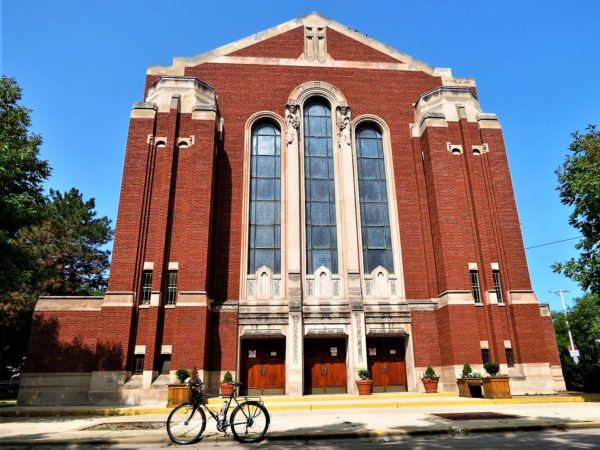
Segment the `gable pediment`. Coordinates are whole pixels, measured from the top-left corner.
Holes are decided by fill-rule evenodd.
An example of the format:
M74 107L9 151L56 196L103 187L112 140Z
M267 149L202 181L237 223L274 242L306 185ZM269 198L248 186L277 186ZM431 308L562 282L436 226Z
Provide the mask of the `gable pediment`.
M148 69L148 74L175 75L182 75L186 67L191 67L206 63L257 64L274 65L296 65L390 69L419 71L438 76L451 76L449 69L437 69L411 57L344 25L315 13L300 17L211 51L191 58L175 58L172 66L168 67L155 66Z

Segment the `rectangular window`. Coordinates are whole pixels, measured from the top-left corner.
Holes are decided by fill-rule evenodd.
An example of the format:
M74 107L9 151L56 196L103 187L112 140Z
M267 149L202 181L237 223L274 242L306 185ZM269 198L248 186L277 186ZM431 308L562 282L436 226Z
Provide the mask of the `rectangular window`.
M166 305L174 305L176 302L177 288L177 284L178 270L169 270L167 276L167 286Z
M171 369L171 354L161 354L160 357L160 373L163 374L169 374Z
M494 287L498 303L504 303L502 292L500 277L500 272L496 269L492 271L493 277Z
M490 360L489 349L485 348L481 348L482 363L485 364L489 362L490 362Z
M152 289L152 282L153 270L144 270L142 274L141 294L140 303L144 305L150 304Z
M145 355L141 354L136 354L135 356L134 354L133 367L133 374L135 375L139 374L143 374L144 366L144 359Z
M480 303L482 302L481 297L479 281L478 276L478 271L476 270L470 270L469 273L470 273L471 287L471 292L475 303Z
M509 367L514 367L514 360L512 348L506 348L505 351L507 363L508 368Z

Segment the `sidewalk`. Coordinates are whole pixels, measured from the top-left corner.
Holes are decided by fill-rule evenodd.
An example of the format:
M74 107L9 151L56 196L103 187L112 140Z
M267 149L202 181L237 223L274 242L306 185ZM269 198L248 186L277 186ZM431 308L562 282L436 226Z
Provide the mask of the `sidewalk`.
M431 400L430 406L373 407L371 401L368 408L328 409L316 408L308 415L306 410L272 409L270 405L271 423L268 436L269 441L283 440L337 438L344 437L386 437L440 433L480 432L558 428L600 427L600 408L596 402L527 403L495 404L485 400L469 399L464 405L456 398L451 398L455 403L449 406L447 396ZM93 444L102 445L121 443L144 443L165 444L169 442L163 423L166 419L167 412L149 412L147 408L125 416L111 416L91 415L38 417L0 417L0 446L13 445ZM439 413L480 413L485 412L516 416L511 418L502 418L463 420L452 420L433 415ZM222 434L216 432L214 421L209 420L204 435L206 439L222 439ZM403 399L403 404L420 404L416 401L411 402ZM234 439L230 436L224 439Z

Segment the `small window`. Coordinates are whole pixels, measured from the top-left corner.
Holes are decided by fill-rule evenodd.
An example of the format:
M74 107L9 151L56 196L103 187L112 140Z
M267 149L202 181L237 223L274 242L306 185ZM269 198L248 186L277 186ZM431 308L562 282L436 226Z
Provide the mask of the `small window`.
M490 362L490 360L489 349L485 348L481 348L482 363L485 364L489 362Z
M492 273L493 273L493 277L494 287L498 303L504 303L502 292L500 276L500 274L499 270L493 270Z
M141 354L136 354L135 356L134 354L133 367L133 373L134 375L143 374L144 366L144 359L145 355Z
M141 296L140 301L143 305L150 304L152 289L152 282L153 270L144 270L142 274Z
M462 153L460 149L461 148L455 147L453 149L452 147L451 153L454 155L460 155Z
M479 148L475 147L474 147L472 151L473 155L478 156L482 155L481 154L481 150Z
M178 271L176 270L169 270L167 277L167 286L166 305L174 305L176 302L177 287L177 283Z
M171 369L171 354L161 354L160 357L160 373L163 374L169 374Z
M512 348L506 348L505 351L507 363L508 368L509 367L514 367L514 360Z
M471 287L471 292L475 303L481 303L481 297L479 281L478 276L478 271L476 270L470 270L469 273L470 273Z

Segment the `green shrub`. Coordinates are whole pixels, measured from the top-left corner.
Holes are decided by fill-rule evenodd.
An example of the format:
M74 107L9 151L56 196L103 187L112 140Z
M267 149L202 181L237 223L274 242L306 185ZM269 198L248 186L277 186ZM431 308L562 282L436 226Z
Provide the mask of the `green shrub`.
M233 382L233 378L232 374L228 371L224 374L223 379L223 384L229 383Z
M484 368L488 374L492 377L495 377L498 373L500 369L500 367L499 363L493 362L488 362L484 364Z
M471 378L472 370L471 366L467 363L466 362L463 366L462 373L462 377L465 378Z
M434 379L439 379L439 377L436 373L432 367L428 367L425 372L423 376L423 378Z
M189 370L185 369L178 369L175 374L178 380L182 383L184 383L186 379L190 377L190 373Z
M370 378L370 374L368 370L366 369L362 369L358 371L358 377L362 380L369 380Z

